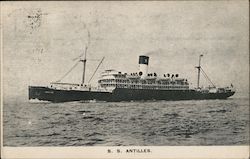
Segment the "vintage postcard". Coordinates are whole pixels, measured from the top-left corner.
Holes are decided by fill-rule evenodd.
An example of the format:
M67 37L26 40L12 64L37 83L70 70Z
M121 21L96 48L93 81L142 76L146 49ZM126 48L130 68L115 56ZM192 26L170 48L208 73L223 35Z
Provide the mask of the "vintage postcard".
M1 2L1 158L7 158L189 158L249 158L249 0L233 1L223 1L64 1L57 1Z

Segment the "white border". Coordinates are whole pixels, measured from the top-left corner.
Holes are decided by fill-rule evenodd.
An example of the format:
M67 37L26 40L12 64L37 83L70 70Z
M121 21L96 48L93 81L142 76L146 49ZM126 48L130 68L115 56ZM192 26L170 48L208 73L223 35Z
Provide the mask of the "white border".
M145 146L134 146L112 147L107 147L95 146L93 147L15 147L3 147L3 158L29 159L58 158L62 159L69 158L74 159L97 158L108 159L119 158L152 158L163 159L167 158L190 159L201 159L199 158L208 159L213 159L217 158L222 159L249 159L249 146L155 146L151 147ZM136 149L140 150L143 149L150 149L151 152L147 153L126 153L126 149ZM123 153L117 153L116 150L119 149ZM112 153L107 153L108 149L112 150Z

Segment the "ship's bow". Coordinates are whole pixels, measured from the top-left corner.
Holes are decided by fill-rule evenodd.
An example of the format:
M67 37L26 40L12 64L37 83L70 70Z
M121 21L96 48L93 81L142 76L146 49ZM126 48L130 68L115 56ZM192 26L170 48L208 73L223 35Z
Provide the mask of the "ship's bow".
M48 89L50 88L38 86L29 86L28 92L29 100L34 99L42 100L47 101L51 101L53 97L52 97L50 93L49 96L47 92L51 91Z

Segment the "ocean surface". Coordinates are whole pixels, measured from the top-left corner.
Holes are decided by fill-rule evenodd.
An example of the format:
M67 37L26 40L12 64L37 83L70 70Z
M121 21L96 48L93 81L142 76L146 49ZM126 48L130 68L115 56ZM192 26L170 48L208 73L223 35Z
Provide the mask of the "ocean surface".
M249 145L249 99L247 93L246 97L234 96L226 100L213 100L167 101L121 102L91 102L87 103L81 102L57 103L30 102L26 99L22 100L14 100L4 101L3 112L3 142L4 146L131 146L180 146L219 145Z

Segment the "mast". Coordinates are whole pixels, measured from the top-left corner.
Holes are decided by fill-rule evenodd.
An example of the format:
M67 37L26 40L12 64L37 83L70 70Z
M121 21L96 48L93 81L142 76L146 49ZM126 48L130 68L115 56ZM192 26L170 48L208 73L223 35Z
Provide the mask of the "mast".
M84 85L85 80L85 76L86 64L86 60L87 62L86 58L88 46L90 45L90 33L88 29L87 28L88 36L88 40L87 44L85 48L85 52L84 59L79 60L82 62L83 62L83 68L82 81L82 85ZM84 26L86 26L85 23Z
M197 88L199 88L200 77L201 63L201 57L203 57L202 53L199 57L199 65L195 67L198 69L198 75L197 84Z
M83 70L82 79L82 83L80 84L84 85L85 77L86 63L87 59L86 61L86 56L88 47L86 45L85 50L85 54L84 59L79 60L82 62L83 62Z

